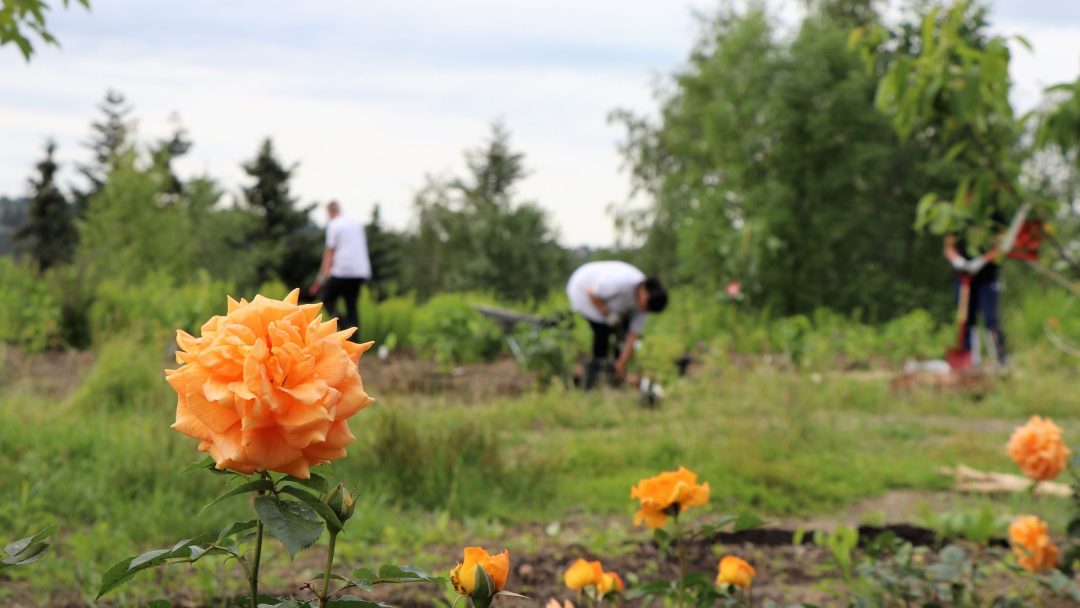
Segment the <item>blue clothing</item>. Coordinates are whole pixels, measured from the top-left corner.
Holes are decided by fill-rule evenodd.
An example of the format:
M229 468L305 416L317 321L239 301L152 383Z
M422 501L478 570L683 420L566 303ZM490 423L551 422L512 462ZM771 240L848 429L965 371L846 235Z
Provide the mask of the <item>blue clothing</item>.
M980 316L994 344L999 363L1005 364L1006 360L1006 339L1000 324L999 312L1000 302L1001 284L997 277L996 273L989 277L980 273L971 281L967 317L964 332L964 340L965 348L970 351L972 347L972 329ZM956 280L956 293L959 298L960 286L960 281Z

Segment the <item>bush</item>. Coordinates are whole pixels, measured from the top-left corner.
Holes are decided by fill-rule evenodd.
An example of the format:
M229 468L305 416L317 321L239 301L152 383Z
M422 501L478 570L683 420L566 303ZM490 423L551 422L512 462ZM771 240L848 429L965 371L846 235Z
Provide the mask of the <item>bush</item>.
M182 329L190 333L197 332L203 323L212 316L225 313L226 306L226 296L230 291L230 286L222 281L212 279L204 272L199 272L195 280L178 286L164 273L154 273L141 283L130 285L117 281L105 281L99 287L90 310L90 324L95 341L126 331L150 334L172 333L176 329Z
M359 303L361 337L363 341L373 340L380 345L384 344L391 348L410 345L413 337L413 328L417 310L413 296L395 297L376 302L370 289L363 289Z
M163 345L156 345L134 335L124 335L112 339L102 345L96 360L87 377L72 397L74 406L79 410L155 409L172 400L171 390L163 380L162 369L166 360L166 350Z
M30 265L17 263L7 258L0 258L0 341L32 351L39 351L61 344L60 331L61 308L45 283L41 281Z
M494 360L503 350L504 344L502 333L498 326L475 310L468 296L457 294L442 294L428 301L418 312L413 333L413 345L423 354L432 356L443 365L450 365Z

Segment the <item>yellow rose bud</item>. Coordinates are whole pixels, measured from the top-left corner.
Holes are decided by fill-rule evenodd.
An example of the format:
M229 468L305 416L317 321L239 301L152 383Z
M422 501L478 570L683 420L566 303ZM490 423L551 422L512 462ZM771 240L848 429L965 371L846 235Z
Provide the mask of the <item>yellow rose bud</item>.
M603 575L602 564L598 561L589 561L582 559L578 559L568 568L564 574L564 581L567 587L574 590L580 590L590 586L597 586Z
M459 594L472 597L477 588L476 578L478 566L489 576L493 587L492 594L503 590L509 573L509 553L505 550L501 553L493 556L481 547L465 547L464 552L464 559L451 572L451 581Z
M716 581L717 585L732 585L744 589L749 589L757 572L749 563L742 559L734 556L726 556L719 562L718 575Z
M622 590L624 586L622 579L617 573L611 571L603 573L603 574L597 587L598 594L602 597L610 593L623 591Z

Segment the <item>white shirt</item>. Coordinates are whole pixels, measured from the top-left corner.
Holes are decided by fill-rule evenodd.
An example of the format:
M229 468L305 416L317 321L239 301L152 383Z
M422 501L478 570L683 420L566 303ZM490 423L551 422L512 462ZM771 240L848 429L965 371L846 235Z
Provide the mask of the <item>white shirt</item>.
M630 317L630 329L638 335L642 335L646 319L646 312L638 308L637 295L637 288L646 278L644 273L630 264L619 261L601 261L588 263L580 267L571 275L567 287L567 294L572 308L591 321L604 324L606 320L589 297L589 291L605 303L609 311L617 313L624 318Z
M331 268L331 276L342 278L352 278L371 279L372 273L364 227L357 221L343 215L339 215L328 222L326 230L326 247L334 250Z

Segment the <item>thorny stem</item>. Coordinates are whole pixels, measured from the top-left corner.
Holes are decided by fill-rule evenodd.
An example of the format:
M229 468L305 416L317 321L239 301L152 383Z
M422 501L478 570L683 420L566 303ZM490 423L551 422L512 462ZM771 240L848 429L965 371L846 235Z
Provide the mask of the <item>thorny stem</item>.
M336 543L337 533L330 533L325 567L324 582L322 592L318 597L321 608L325 608L329 599L329 591L330 579L334 557Z

